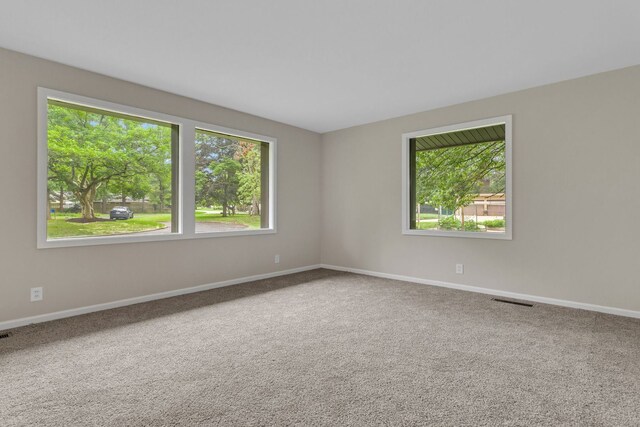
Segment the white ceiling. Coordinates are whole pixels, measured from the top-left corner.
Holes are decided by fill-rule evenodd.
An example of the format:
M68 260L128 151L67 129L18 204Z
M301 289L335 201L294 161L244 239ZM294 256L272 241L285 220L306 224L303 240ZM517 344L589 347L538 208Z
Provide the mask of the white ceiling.
M632 65L640 64L640 1L636 0L394 0L238 0L218 1L196 0L0 0L0 46L316 131L324 132Z

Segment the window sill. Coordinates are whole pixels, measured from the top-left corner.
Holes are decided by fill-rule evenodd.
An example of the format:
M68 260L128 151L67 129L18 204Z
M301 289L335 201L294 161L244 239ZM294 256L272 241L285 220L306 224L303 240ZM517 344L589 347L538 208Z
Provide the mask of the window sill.
M270 229L244 230L220 232L200 233L186 234L180 233L152 236L118 236L84 237L48 240L42 242L38 242L37 248L42 249L66 247L96 246L114 244L140 243L164 241L189 240L193 239L226 237L241 236L248 236L270 234L276 234L276 230L272 228Z
M447 231L429 230L424 230L404 229L402 232L403 235L428 236L444 237L469 238L499 240L512 240L511 232L509 231L499 233L479 232Z

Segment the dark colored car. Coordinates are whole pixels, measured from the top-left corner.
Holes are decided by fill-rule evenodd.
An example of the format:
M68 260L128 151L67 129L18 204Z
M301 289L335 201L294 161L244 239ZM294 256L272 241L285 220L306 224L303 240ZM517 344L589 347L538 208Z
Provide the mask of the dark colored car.
M129 219L134 217L134 214L132 210L131 210L127 207L119 206L115 206L110 212L110 218L111 220L120 219Z

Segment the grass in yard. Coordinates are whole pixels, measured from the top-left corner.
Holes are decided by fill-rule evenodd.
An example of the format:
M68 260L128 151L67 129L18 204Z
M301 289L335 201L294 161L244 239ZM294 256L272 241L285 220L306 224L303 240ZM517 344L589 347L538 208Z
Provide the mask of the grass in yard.
M214 213L210 211L202 210L196 210L196 222L212 222L231 223L244 225L251 229L259 229L261 220L260 216L256 215L252 216L245 213L236 213L236 215L223 217L221 213Z
M428 229L434 229L438 227L438 223L437 221L433 221L431 222L422 222L416 223L416 228L419 229L425 230Z
M439 217L438 214L430 213L420 213L419 215L419 219L423 220L428 219L436 219Z
M171 213L135 213L134 218L126 220L108 221L103 221L87 223L68 222L67 219L80 218L80 214L68 214L62 213L56 215L48 221L47 230L47 235L49 239L80 237L103 236L134 233L165 228L171 220ZM244 225L251 229L260 229L260 216L251 216L245 213L238 213L232 216L223 217L221 213L202 210L196 210L196 222L210 222L231 223ZM99 218L108 219L108 214L98 214Z
M245 225L251 228L260 228L260 216L251 216L245 213L239 212L234 215L223 217L221 213L214 211L200 210L196 210L195 217L196 222L210 222L231 223ZM171 217L169 213L163 214L144 214L135 214L135 218L145 218L152 219L156 221L162 221L167 222L171 221Z
M125 234L158 229L166 227L163 223L154 218L148 218L135 216L133 219L112 221L104 221L85 223L68 222L67 219L72 218L78 218L80 215L56 215L53 219L49 220L47 226L47 235L49 239L98 236ZM99 217L108 219L108 215L103 216L99 214Z

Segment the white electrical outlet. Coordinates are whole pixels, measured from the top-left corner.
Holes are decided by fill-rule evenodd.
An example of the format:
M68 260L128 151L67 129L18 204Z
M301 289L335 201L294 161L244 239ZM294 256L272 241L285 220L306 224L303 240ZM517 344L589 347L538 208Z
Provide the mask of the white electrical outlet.
M30 288L30 301L33 302L39 301L43 300L43 288L41 287Z
M275 255L274 259L274 263L277 264L281 263L280 262L280 255Z
M456 264L456 274L464 274L464 265L462 264Z

